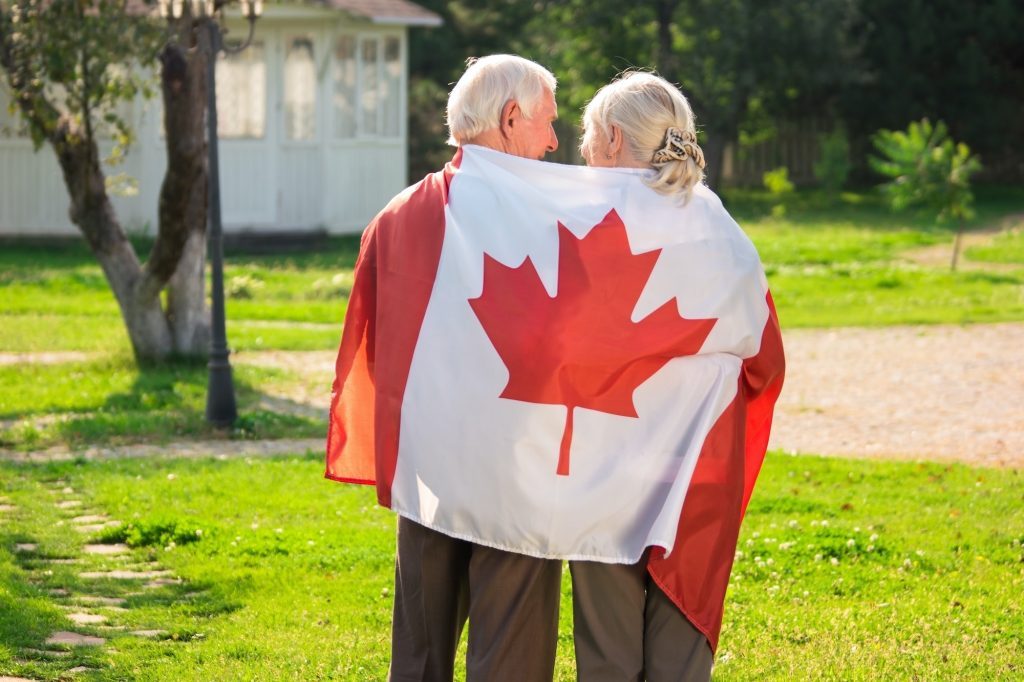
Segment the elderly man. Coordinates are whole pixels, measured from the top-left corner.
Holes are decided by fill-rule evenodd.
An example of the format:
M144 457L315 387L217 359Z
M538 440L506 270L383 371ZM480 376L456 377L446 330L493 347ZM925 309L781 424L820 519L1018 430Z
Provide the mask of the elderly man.
M551 679L553 674L560 590L561 561L529 557L446 535L424 525L429 514L420 507L405 509L392 502L391 486L398 456L401 405L417 335L430 295L429 285L438 267L449 184L462 156L461 149L449 165L399 194L375 219L364 234L338 360L328 440L327 477L339 481L376 484L380 504L399 512L390 681L452 680L456 648L468 617L467 679L471 680L531 682ZM552 124L557 115L554 76L543 67L517 56L497 55L473 61L451 92L448 103L449 142L456 146L477 145L520 157L539 159L559 146Z

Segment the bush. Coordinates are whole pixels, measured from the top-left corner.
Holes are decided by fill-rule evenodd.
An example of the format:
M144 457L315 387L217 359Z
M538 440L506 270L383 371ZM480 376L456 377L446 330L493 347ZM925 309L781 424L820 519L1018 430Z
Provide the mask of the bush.
M973 195L970 185L970 177L982 168L977 156L972 156L966 144L954 142L949 136L945 124L940 120L934 127L927 118L919 122L912 122L906 131L880 130L873 138L873 143L880 155L869 159L872 169L891 180L881 186L894 210L902 210L915 207L932 214L938 222L957 221L958 229L954 243L952 269L956 268L964 222L973 216Z
M774 217L781 217L785 215L786 210L785 201L794 191L794 186L788 177L788 170L785 166L770 171L766 171L762 176L762 180L765 187L777 202L772 208L771 212Z
M838 127L830 133L821 136L820 141L821 152L819 160L814 166L814 175L830 198L834 199L845 184L849 175L851 168L849 156L849 142L844 129Z

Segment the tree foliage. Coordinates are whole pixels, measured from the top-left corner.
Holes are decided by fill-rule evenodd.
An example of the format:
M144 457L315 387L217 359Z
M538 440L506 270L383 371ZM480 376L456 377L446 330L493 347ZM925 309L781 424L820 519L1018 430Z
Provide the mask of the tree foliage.
M941 121L933 126L927 118L919 122L912 122L906 131L881 130L872 138L879 155L871 157L872 169L891 180L882 186L894 209L899 210L918 207L933 213L939 221L968 219L972 217L973 194L970 185L971 176L981 169L980 161L964 143L956 143L949 136L946 125Z
M202 126L205 94L205 51L196 47L193 20L189 15L161 26L149 11L155 3L120 0L0 0L0 69L14 105L37 148L48 144L56 155L70 199L69 217L82 233L103 270L121 310L136 358L151 361L175 354L198 354L204 350L209 328L205 307L203 276L205 220L205 143ZM108 180L100 149L112 139L113 151L105 161L116 164L131 144L133 133L123 111L139 95L152 95L151 77L160 60L169 166L160 195L158 236L145 263L141 263L119 222L109 197ZM160 296L166 288L166 303Z
M892 179L881 187L896 211L916 207L933 215L940 222L956 220L958 226L951 267L956 268L964 222L973 217L971 177L981 169L980 159L972 155L966 144L953 142L942 120L933 126L927 118L919 122L912 122L906 131L881 130L872 138L879 155L870 158L871 167L882 175Z

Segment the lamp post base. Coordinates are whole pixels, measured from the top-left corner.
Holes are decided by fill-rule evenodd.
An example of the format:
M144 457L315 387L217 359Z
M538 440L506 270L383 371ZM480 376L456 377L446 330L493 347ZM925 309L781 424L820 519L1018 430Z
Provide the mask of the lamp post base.
M232 427L237 418L237 410L233 382L232 371L226 352L222 355L211 356L208 366L209 371L206 410L206 420L211 424L217 427Z

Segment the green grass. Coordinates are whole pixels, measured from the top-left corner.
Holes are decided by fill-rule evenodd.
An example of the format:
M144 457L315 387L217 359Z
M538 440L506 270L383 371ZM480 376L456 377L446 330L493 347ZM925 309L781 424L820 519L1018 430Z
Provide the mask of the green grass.
M229 255L225 271L229 341L233 350L287 349L306 350L337 348L358 248L358 236L332 238L326 248L315 253L292 255ZM79 351L129 352L130 348L116 304L101 271L83 243L43 247L14 243L0 249L0 294L4 299L0 312L0 352Z
M910 249L952 242L952 228L939 228L918 214L894 214L873 194L844 193L839 204L828 204L818 192L802 192L792 199L785 218L770 216L771 197L765 192L744 191L731 194L726 204L757 246L765 266L783 327L877 326L903 324L992 322L1024 319L1024 260L1020 269L995 272L962 270L952 274L946 267L924 267L908 261L903 254ZM979 191L978 215L968 227L982 227L1004 215L1019 212L1024 205L1024 192L997 188ZM973 248L966 257L974 258Z
M1018 229L997 235L990 245L972 247L967 249L966 254L969 258L978 261L1024 265L1024 230Z
M174 438L223 436L207 424L204 419L207 373L205 363L183 362L139 369L128 357L116 356L92 361L44 365L25 364L0 366L0 447L26 450L61 444L71 447L141 441L164 441ZM241 417L228 436L233 438L316 437L324 433L324 420L277 413L259 406L260 386L288 383L288 374L277 370L241 366L234 369L237 399Z
M278 459L114 461L83 464L0 465L0 493L20 509L0 525L0 672L51 681L76 664L97 667L86 679L185 680L382 679L387 667L393 564L393 515L376 507L372 489L324 482L319 454ZM769 457L745 521L726 610L715 680L868 679L989 680L1014 678L1024 671L1024 609L1019 598L1024 588L1024 476L1020 472L928 464L827 459L773 454ZM134 547L129 563L155 561L184 580L183 584L139 591L138 581L83 580L76 574L84 568L125 563L93 558L78 566L44 564L39 557L75 557L84 539L70 529L47 487L73 486L89 511L106 513L129 524L125 530L107 532L107 540L127 539ZM80 594L129 595L126 612L106 612L114 624L168 631L162 639L146 640L107 630L111 641L101 650L78 649L69 660L46 661L27 653L56 628L71 629L58 606ZM571 598L566 571L556 679L575 680L571 643ZM39 542L39 555L13 555L14 542ZM60 586L73 592L68 598L49 597L47 590Z

